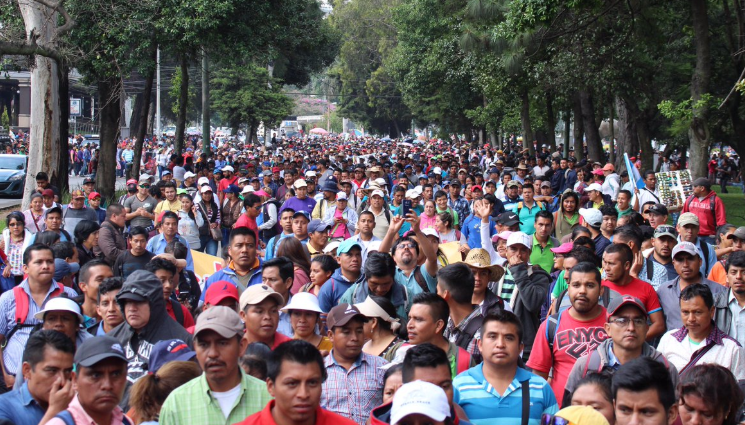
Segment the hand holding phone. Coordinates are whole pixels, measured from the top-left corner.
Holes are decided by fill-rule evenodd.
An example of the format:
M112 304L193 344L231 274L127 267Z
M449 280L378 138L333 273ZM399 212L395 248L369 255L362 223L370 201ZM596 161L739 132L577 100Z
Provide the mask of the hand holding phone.
M403 200L402 209L402 215L405 219L407 216L411 211L412 207L412 201L410 200L405 199Z

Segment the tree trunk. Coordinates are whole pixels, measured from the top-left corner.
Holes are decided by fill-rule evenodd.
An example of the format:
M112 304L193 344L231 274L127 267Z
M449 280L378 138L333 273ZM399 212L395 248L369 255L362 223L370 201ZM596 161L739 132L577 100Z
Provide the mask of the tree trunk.
M186 118L188 103L188 89L189 85L188 62L186 55L182 55L180 59L181 84L179 96L179 107L176 126L175 145L175 153L180 155L183 151L185 142L185 134Z
M573 114L574 130L573 135L574 139L573 143L575 155L579 163L584 157L584 125L582 115L582 107L579 93L577 92L574 97L573 106Z
M107 203L115 202L116 164L117 143L120 132L121 109L120 105L121 95L121 79L110 78L98 82L99 101L101 105L99 115L100 133L100 147L96 173L96 189Z
M636 125L640 150L641 151L640 158L642 162L642 172L653 169L653 163L654 153L651 142L651 133L649 124L654 113L653 111L641 111L637 116Z
M535 149L534 148L533 141L534 137L532 127L530 115L530 102L527 88L523 88L521 92L522 107L521 110L521 120L523 131L523 149L529 149L531 155L534 154Z
M148 118L150 111L152 88L155 76L155 69L151 69L146 77L144 90L141 94L143 99L142 103L142 107L139 112L138 121L138 126L136 129L136 137L131 175L132 178L138 179L140 174L140 167L142 155L142 149L145 137L147 133L148 122Z
M67 192L69 188L69 173L68 173L70 158L69 137L69 120L70 106L69 83L69 67L66 65L58 65L59 92L60 100L60 148L58 152L58 160L59 166L50 173L50 182L54 185L63 193Z
M22 210L29 209L30 195L36 191L35 175L42 171L50 174L59 169L60 132L60 118L59 80L57 68L57 64L54 60L37 55L34 59L34 64L31 71L30 120L30 137L27 176L25 183ZM27 37L38 37L37 43L48 43L52 38L57 15L53 10L33 0L19 0L19 5L23 18Z
M210 151L211 130L210 113L209 73L209 60L205 49L203 47L202 52L202 132L202 138L203 140L202 153L209 155Z
M689 168L693 178L706 177L708 173L707 166L710 141L710 133L708 127L708 105L696 105L709 91L709 83L711 75L711 59L707 5L707 0L691 0L691 8L692 24L694 32L694 43L696 51L696 65L693 73L691 85L691 97L693 101L693 117L689 128L690 154Z
M587 140L588 156L588 161L596 161L601 162L602 158L601 159L602 148L598 126L596 125L594 104L592 94L588 88L586 88L579 91L580 103L581 105L582 119Z
M564 140L562 152L561 154L563 158L568 158L569 141L571 134L571 111L566 111L563 116L564 124L564 131L563 138Z
M638 108L633 100L625 97L619 97L617 100L618 117L619 125L618 134L619 152L627 153L630 157L638 155L639 150L639 146L635 115L638 113ZM619 155L615 164L616 168L619 172L626 168L625 163L623 159L623 155Z
M143 94L144 93L137 93L134 98L130 120L129 126L131 130L132 129L131 133L133 137L137 135L137 130L140 126L141 112L144 106L144 102L147 102Z
M553 151L556 146L555 127L556 129L556 115L553 108L553 95L547 92L546 101L546 114L547 112L546 120L547 126L546 133L548 145L552 151Z

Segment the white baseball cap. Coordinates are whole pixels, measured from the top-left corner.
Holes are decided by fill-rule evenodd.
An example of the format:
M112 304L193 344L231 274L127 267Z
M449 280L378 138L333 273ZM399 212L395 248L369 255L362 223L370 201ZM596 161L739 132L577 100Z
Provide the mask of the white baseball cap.
M197 181L197 185L201 187L204 184L209 184L209 178L205 177L200 177Z
M347 194L346 193L342 191L343 192L339 192L336 197L337 200L348 200Z
M209 192L213 192L212 188L208 185L205 185L201 187L200 192L201 193Z
M339 247L340 243L339 241L331 241L333 242L329 242L323 250L324 254L329 254Z
M307 182L306 184L305 180L299 179L300 180L296 180L293 185L295 188L306 187L307 187Z
M385 196L382 190L377 189L372 192L371 197L376 196L376 195L381 197L382 199Z
M192 172L187 171L184 175L184 179L193 178L191 177L196 177L196 174Z
M439 237L439 236L438 232L434 229L430 228L424 228L426 229L422 229L422 233L426 236L432 236Z
M316 172L311 170L312 171L307 171L305 174L306 177L315 177L317 175Z
M433 167L435 168L431 171L435 174L442 174L442 169L439 167Z
M599 209L591 208L580 208L579 213L588 225L595 227L599 227L602 223L602 214Z
M526 233L519 231L515 232L512 232L509 236L507 240L506 246L509 247L513 245L519 244L523 245L529 249L532 249L532 236L526 234Z
M419 198L421 195L419 192L414 189L409 189L411 190L406 191L405 197L411 199Z
M242 189L241 194L246 194L254 192L254 189L252 185L247 185Z
M450 416L450 404L444 391L441 387L425 381L414 381L402 385L395 394L393 399L391 411L391 424L399 423L403 419L408 416L414 414L419 414L427 417L435 421L443 421Z
M220 169L224 172L225 171L234 172L234 168L232 166L228 165L223 167Z
M592 183L584 190L587 191L597 191L602 192L602 187L600 184L596 183Z
M378 178L373 181L376 183L380 186L387 186L387 182L382 178Z

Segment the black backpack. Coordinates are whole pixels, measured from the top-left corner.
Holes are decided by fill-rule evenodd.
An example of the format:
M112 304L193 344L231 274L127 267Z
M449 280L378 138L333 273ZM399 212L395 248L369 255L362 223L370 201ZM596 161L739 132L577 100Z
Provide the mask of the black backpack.
M262 207L262 212L265 222L267 221L269 216L268 211L267 205L271 204L275 205L278 216L275 225L268 229L260 230L260 239L267 241L273 237L281 233L282 229L279 219L279 213L281 205L277 200L268 200Z

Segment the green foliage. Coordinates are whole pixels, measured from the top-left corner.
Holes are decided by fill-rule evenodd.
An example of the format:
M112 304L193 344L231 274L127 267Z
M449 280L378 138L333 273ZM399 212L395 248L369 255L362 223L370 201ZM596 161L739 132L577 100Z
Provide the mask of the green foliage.
M718 99L710 94L704 94L700 100L695 101L691 98L685 100L677 103L671 100L664 100L657 105L660 113L671 121L668 131L671 135L676 136L687 134L694 115L697 111L705 110L714 112L716 107L721 103L722 99Z
M254 65L243 66L243 65L218 70L213 75L211 83L213 88L211 93L212 108L220 112L231 127L236 128L241 124L256 125L260 122L269 127L276 127L285 116L289 115L293 107L293 101L281 91L281 83L276 79L270 79L266 68Z
M179 107L180 88L182 83L181 68L176 68L171 79L171 84L168 92L171 103L170 109L174 118L178 115ZM189 85L189 93L187 97L187 121L197 119L197 110L195 109L196 101L198 98L201 104L201 97L194 85Z

